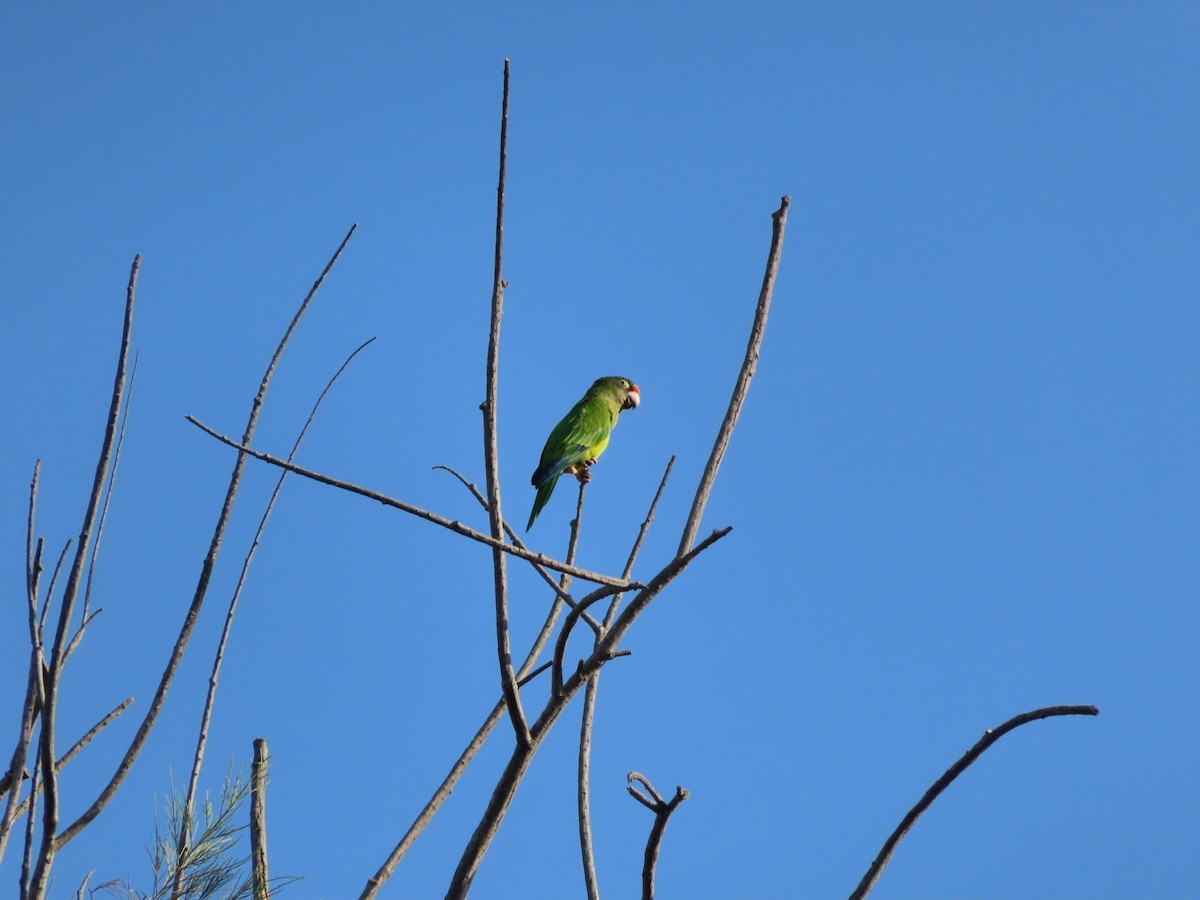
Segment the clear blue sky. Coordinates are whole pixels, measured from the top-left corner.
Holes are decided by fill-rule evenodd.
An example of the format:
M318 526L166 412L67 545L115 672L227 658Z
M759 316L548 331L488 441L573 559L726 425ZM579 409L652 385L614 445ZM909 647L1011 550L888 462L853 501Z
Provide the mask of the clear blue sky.
M437 463L482 482L481 428L501 60L513 64L500 441L506 513L523 523L532 498L528 478L547 431L596 375L625 373L642 385L643 406L623 419L589 493L581 564L617 571L669 455L680 457L637 574L647 576L670 557L740 361L779 196L792 195L788 235L762 362L703 526L735 529L648 610L602 681L593 764L593 807L604 896L635 897L650 815L623 792L629 770L692 792L667 831L658 877L661 897L844 897L908 807L987 728L1040 705L1097 703L1102 716L1035 723L1008 736L948 791L898 850L877 897L1194 897L1200 874L1198 523L1200 9L1194 3L834 4L348 4L13 4L0 18L2 402L0 569L8 601L0 631L0 753L7 757L24 688L24 532L29 473L43 459L39 527L54 552L77 530L100 436L130 259L141 252L134 407L94 596L104 609L68 670L62 733L77 733L126 695L137 702L63 777L69 819L98 789L140 720L192 592L233 456L183 420L191 412L222 431L239 432L262 369L294 308L352 222L360 227L276 374L257 442L284 453L322 384L359 341L378 336L328 398L299 461L483 527L483 514ZM322 486L290 480L250 579L224 669L204 782L210 788L265 735L275 756L268 809L273 870L308 878L283 896L335 900L358 895L497 697L488 552L440 529ZM244 549L276 473L252 466L201 622L159 726L116 802L59 857L54 897L71 895L86 871L148 887L145 847L169 780L185 780L213 646ZM480 898L581 897L573 808L576 705L539 756L475 884ZM383 895L439 897L512 742L498 733ZM551 598L530 572L512 567L514 646L526 645ZM560 489L531 534L535 547L561 555L572 498ZM20 853L10 845L0 882L10 894Z

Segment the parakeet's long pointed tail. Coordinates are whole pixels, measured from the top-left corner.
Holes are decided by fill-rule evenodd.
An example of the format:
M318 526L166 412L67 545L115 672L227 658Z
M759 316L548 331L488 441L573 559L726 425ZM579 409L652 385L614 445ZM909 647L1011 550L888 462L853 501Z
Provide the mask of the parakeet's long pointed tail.
M528 531L531 527L552 494L555 486L558 479L558 475L549 479L538 488L535 499L526 529Z

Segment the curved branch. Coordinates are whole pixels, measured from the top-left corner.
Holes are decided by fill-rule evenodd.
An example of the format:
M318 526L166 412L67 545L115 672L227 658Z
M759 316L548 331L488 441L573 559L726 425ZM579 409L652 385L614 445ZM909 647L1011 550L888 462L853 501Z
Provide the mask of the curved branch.
M603 599L621 591L621 589L613 586L604 586L594 591L579 602L570 612L565 620L556 642L553 660L552 689L553 693L561 693L563 685L562 670L562 661L568 639L575 624L590 606Z
M1024 724L1049 717L1071 715L1099 716L1099 709L1092 705L1065 705L1038 709L1015 716L994 730L990 730L927 790L919 802L911 809L888 839L851 896L851 900L861 900L873 889L899 843L917 820L942 792L992 745L1007 733Z

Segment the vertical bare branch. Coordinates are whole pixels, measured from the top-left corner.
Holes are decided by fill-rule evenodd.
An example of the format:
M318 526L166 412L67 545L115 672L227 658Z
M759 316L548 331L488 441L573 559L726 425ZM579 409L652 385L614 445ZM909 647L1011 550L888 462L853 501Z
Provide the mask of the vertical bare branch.
M250 837L253 891L254 900L270 900L270 883L267 856L266 817L265 809L266 801L265 795L268 764L268 752L266 740L260 737L253 742L254 753L251 774L251 800Z
M26 821L26 827L20 881L20 894L21 900L25 900L31 896L30 891L33 866L34 824L36 815L37 791L31 790L28 800L29 811ZM37 755L34 762L34 769L32 778L35 785L39 780L41 761L41 756Z
M62 571L67 555L74 544L74 538L68 538L56 562L42 606L38 623L39 635L39 641L44 633L45 625L51 603L59 577Z
M40 739L41 764L45 772L45 793L41 845L30 885L31 896L41 898L45 892L56 849L59 809L54 747L59 680L67 647L67 640L91 536L96 523L99 504L114 445L125 386L126 366L130 345L137 280L141 260L140 255L134 257L127 286L124 322L104 436L71 570L64 590L54 643L46 675Z
M1065 705L1038 709L1015 716L994 730L986 731L983 737L929 788L918 803L910 810L886 842L851 896L851 900L861 900L872 890L892 856L898 844L924 812L945 789L989 748L1007 733L1024 724L1049 717L1071 715L1084 715L1095 716L1099 714L1098 708L1091 705Z
M600 673L597 669L588 680L584 694L577 765L577 813L585 887L589 900L599 900L599 891L590 820L590 754ZM623 574L624 579L629 579L670 474L676 457L672 455L630 552ZM611 602L602 627L607 630L619 610L621 594L616 594ZM597 640L604 634L602 630L597 632Z
M583 874L588 900L599 900L600 896L592 836L590 813L590 757L599 672L588 679L584 695L577 763L577 812Z
M175 877L172 897L177 899L182 893L185 868L183 860L189 849L189 828L200 776L222 662L240 597L245 585L250 567L287 475L286 469L281 471L272 493L266 504L255 534L244 558L240 574L231 598L215 654L208 685L192 767L183 807L185 811L181 826L181 839L178 843L178 857L175 867ZM288 458L289 463L294 458L322 402L336 381L357 354L372 342L374 337L355 349L327 383L310 410L310 414L297 437Z
M750 382L756 370L781 252L790 197L783 196L779 210L772 214L773 232L765 273L743 364L734 387L730 402L696 493L690 513L684 528L678 552L681 556L692 547L711 490L746 396Z
M58 841L59 846L65 845L93 820L112 798L126 777L156 721L198 618L239 486L245 462L245 453L239 453L235 463L207 553L203 562L192 600L154 696L151 700L145 717L111 779L88 809L64 831ZM304 313L356 229L356 225L352 225L301 304L284 334L265 372L258 391L253 401L242 443L249 444L256 428L260 409L278 361Z
M4 780L8 794L0 821L0 860L2 860L11 826L15 820L20 791L21 778L24 772L35 719L42 704L42 677L44 658L38 614L38 599L43 541L35 540L36 504L40 473L40 459L35 464L31 481L27 529L27 592L30 653L27 676L27 690L22 710L17 741ZM0 790L0 797L7 791Z
M497 414L499 337L505 284L502 274L503 224L506 166L510 64L506 58L504 65L495 238L494 270L486 376L486 399L482 407L484 415L484 446L489 518L492 539L500 540L504 537L499 478L498 445L496 426ZM507 603L506 558L503 552L493 546L492 556L495 588L495 607L497 650L502 689L518 743L528 743L529 729L521 706L516 676L511 657Z
M653 900L655 871L660 846L667 822L678 805L690 795L680 786L671 801L665 801L652 786L646 777L635 771L626 776L629 783L627 790L631 795L655 814L655 821L648 838L644 855L642 900ZM633 785L636 781L645 787L653 799L647 798Z

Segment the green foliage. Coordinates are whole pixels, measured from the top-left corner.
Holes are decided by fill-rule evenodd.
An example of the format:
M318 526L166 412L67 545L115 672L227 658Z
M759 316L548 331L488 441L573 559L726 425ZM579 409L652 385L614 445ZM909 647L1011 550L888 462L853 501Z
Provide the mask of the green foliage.
M198 812L194 810L188 820L183 795L173 784L165 806L165 821L161 821L156 811L154 844L148 848L153 875L153 887L149 893L143 893L126 882L113 881L96 888L129 900L166 900L176 895L183 900L253 900L254 894L249 853L242 853L240 846L248 824L239 824L239 813L245 806L250 794L250 786L239 771L235 773L231 765L216 803L206 794ZM300 879L292 877L271 878L272 890ZM188 823L189 845L181 852L185 819ZM174 894L177 873L179 881L178 895Z

